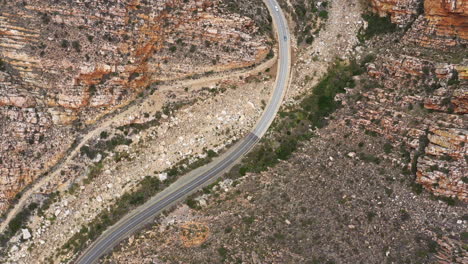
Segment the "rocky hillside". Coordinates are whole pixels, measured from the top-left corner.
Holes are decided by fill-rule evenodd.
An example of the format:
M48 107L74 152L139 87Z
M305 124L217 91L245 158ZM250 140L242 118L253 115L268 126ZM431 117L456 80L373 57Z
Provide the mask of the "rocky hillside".
M378 55L374 63L368 64L368 73L382 86L377 90L369 91L360 95L366 98L359 108L357 122L399 144L410 146L409 151L413 154L411 168L416 174L416 181L435 194L468 201L467 155L468 151L466 144L468 137L466 114L468 114L468 58L466 50L468 39L468 10L464 1L442 1L427 0L423 1L411 1L403 19L400 11L402 7L385 1L372 1L373 7L380 13L389 13L395 23L407 27L407 32L397 32L398 37L402 35L403 42L391 45L399 51L382 54L383 49L376 49ZM416 17L408 16L408 14L417 14L418 10L423 13ZM424 5L424 10L415 8Z
M466 0L364 0L352 2L345 0L320 1L284 0L279 2L287 13L294 35L293 76L283 108L265 140L239 165L218 182L207 187L173 210L158 218L154 224L126 241L102 262L115 263L467 263L468 141L468 69ZM274 65L237 75L198 83L161 86L153 83L251 65L267 56L270 46L268 16L257 1L77 1L72 5L62 1L54 11L43 1L24 1L13 5L2 2L2 18L1 45L12 46L1 50L0 74L7 96L1 95L3 120L1 162L5 207L16 192L57 161L76 135L80 135L93 120L141 95L146 99L96 133L42 190L61 190L53 195L33 195L24 221L20 213L14 220L0 260L5 263L66 262L116 219L158 190L164 188L187 170L208 159L247 132L261 113L274 79ZM25 39L33 39L36 33L43 37L34 49ZM32 67L34 61L49 67ZM103 105L105 94L113 99Z
M402 1L386 0L370 0L374 12L382 16L389 15L393 23L397 24L401 27L411 27L410 31L406 36L406 41L416 43L420 46L446 50L453 47L460 46L466 49L468 42L468 9L466 1L462 0L406 0Z
M77 137L84 134L90 125L99 120L104 115L131 102L143 91L154 91L161 82L190 77L199 77L205 73L213 73L251 66L263 60L269 52L271 44L267 33L268 17L264 7L244 12L233 1L170 0L158 1L136 0L86 1L47 1L28 0L14 2L0 1L0 123L0 212L4 212L15 195L62 159Z
M235 180L225 179L195 199L202 208L192 210L185 204L157 222L154 226L131 238L104 263L307 263L439 263L465 263L468 257L460 238L466 239L467 233L463 233L467 224L466 207L453 206L434 200L423 194L418 195L407 186L411 181L400 169L382 155L387 140L365 134L363 130L356 131L346 125L345 121L337 121L318 131L319 136L303 144L295 155L268 171L257 174L248 174L243 178ZM338 113L333 118L344 118L348 114Z
M170 213L163 216L151 227L132 237L105 259L103 263L139 263L144 262L179 263L467 263L468 216L466 212L468 197L468 129L468 101L467 10L465 0L410 0L406 1L366 0L359 9L343 0L328 1L328 8L323 9L322 3L312 3L316 8L328 11L328 21L310 44L298 40L293 79L287 104L263 146L257 148L245 163L232 171L219 182L206 188ZM345 74L329 74L319 82L324 64L333 73L338 66L326 62L334 57L346 57L352 70L352 81L347 80ZM294 12L314 1L284 1L284 6L291 4L289 10L292 23L296 23ZM341 94L323 92L329 81L343 85ZM334 113L320 120L315 112L327 112L336 104L340 105ZM331 52L335 47L347 44L355 48ZM323 40L334 40L333 45L323 45ZM307 107L315 101L319 107ZM310 96L311 88L317 96ZM363 19L352 19L356 14Z

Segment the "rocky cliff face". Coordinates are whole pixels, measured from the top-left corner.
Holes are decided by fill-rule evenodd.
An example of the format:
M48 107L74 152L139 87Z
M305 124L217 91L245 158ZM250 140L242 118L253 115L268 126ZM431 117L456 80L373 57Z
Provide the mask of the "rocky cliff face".
M466 47L468 43L468 2L463 0L424 0L424 15L418 18L414 24L407 39L410 42L414 42L422 46L442 49L444 48L458 46Z
M436 63L426 60L406 55L394 54L394 56L387 56L377 57L376 62L368 65L368 74L378 81L377 88L361 94L363 98L358 105L357 123L392 140L409 148L413 154L413 170L416 174L416 181L421 184L427 189L439 195L455 197L465 201L468 199L468 190L465 178L467 165L465 156L467 152L468 132L466 128L467 100L468 82L465 78L465 67L446 63Z
M466 159L468 136L466 115L468 106L468 70L466 58L463 52L468 40L468 10L466 1L448 0L402 1L407 3L406 9L400 1L377 1L371 1L375 11L382 15L390 14L394 23L409 26L409 30L403 34L403 45L398 53L378 57L375 63L369 65L368 74L378 81L383 89L362 94L368 99L359 112L362 118L361 123L397 142L403 142L413 149L413 170L416 174L416 181L437 195L456 197L464 201L468 201L467 170L468 165ZM424 4L422 14L413 21L407 15L402 18L401 14L417 14L417 2ZM449 57L443 50L461 47L461 52ZM386 117L381 116L385 109L390 114ZM432 49L420 52L420 47Z
M382 16L390 15L392 22L401 25L407 25L414 20L418 16L421 11L422 1L424 0L405 0L401 1L397 0L370 0L370 4L374 12Z
M259 29L255 20L229 12L223 1L175 0L153 1L136 0L88 1L46 1L31 0L12 3L0 2L0 121L2 125L0 129L0 211L4 211L12 197L57 162L64 154L79 131L114 109L129 103L141 92L149 88L153 89L158 82L195 76L203 73L224 71L252 65L264 59L270 49L265 36L259 33Z
M402 26L408 26L412 25L409 33L406 37L406 42L415 43L424 47L430 47L440 49L445 49L448 47L460 46L465 47L468 43L468 2L464 0L407 0L403 1L387 0L371 0L371 5L374 11L382 16L386 15L390 15L393 22Z

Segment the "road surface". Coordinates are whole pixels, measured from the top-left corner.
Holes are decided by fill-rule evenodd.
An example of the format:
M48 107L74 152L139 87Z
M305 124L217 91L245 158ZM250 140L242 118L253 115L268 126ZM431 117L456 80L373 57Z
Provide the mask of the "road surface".
M100 257L108 252L122 240L140 229L143 225L148 223L153 220L155 216L170 206L191 194L212 181L217 177L230 168L244 155L254 146L265 133L274 119L279 108L288 84L290 65L290 37L286 21L283 13L276 0L264 0L270 11L278 36L279 56L277 77L274 90L269 103L260 119L252 131L229 150L209 164L197 169L180 179L138 208L128 214L113 226L107 230L94 242L88 247L78 259L75 263L82 264L87 264L96 263Z

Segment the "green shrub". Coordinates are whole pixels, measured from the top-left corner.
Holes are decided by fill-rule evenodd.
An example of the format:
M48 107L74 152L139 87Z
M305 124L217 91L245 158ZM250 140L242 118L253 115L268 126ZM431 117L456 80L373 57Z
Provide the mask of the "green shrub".
M274 53L273 49L270 49L266 57L267 61L268 60L274 57Z
M191 45L190 50L189 48L189 52L193 53L194 52L196 51L196 46L195 45Z
M364 32L360 32L360 39L364 40L365 39L369 39L376 35L390 33L395 32L397 29L397 25L393 24L391 21L390 17L380 17L379 15L371 13L366 14L362 15L363 19L367 21L368 25Z
M371 222L374 218L376 215L377 214L371 211L369 212L367 212L367 218L368 222Z
M10 222L8 226L9 230L12 234L14 234L21 229L25 221L29 216L30 212L29 209L24 209L16 215Z
M66 40L62 40L61 43L61 47L64 48L68 48L69 46L69 42Z
M109 138L108 137L108 132L106 131L102 131L100 134L100 138L103 139Z
M107 141L104 142L104 146L105 150L111 151L112 150L116 147L120 145L129 145L133 142L132 141L131 139L127 139L125 136L121 135L116 135L118 136L115 136L111 139ZM97 144L101 146L103 145L99 144Z
M361 62L361 65L364 66L366 64L374 61L376 57L375 54L370 53L366 55Z
M286 140L281 143L280 148L279 146L276 150L276 155L278 159L284 160L288 159L295 149L296 149L297 145L297 140L293 138L287 138Z
M462 232L461 235L460 234L462 240L464 241L468 241L468 232Z
M451 162L449 161L454 161L454 158L447 154L445 154L441 156L440 159L441 160L447 161Z
M45 13L43 15L42 13L41 19L44 24L48 24L49 23L51 19L49 15Z
M208 157L211 158L218 156L217 155L217 153L216 152L212 150L209 150L206 152Z
M5 64L0 58L0 71L5 71L6 69Z
M410 184L411 189L414 193L419 195L420 194L421 194L423 190L423 186L420 184L414 182Z
M89 86L89 91L88 89L90 96L96 95L95 94L97 90L96 87L97 86L93 84Z
M81 52L81 46L79 42L80 41L73 41L72 43L72 47L74 48L76 52Z
M80 148L80 152L82 155L86 155L89 159L94 159L97 155L99 152L92 148L86 145L85 145Z
M385 143L383 147L385 153L388 154L392 152L393 148L393 146L389 143Z
M131 81L132 81L140 76L140 73L136 72L132 72L130 75L128 80Z
M100 162L94 165L94 166L90 168L90 170L88 174L88 180L90 180L94 178L100 174L102 172L103 168L103 164L104 163Z
M325 10L321 10L319 13L319 17L323 19L328 19L328 11Z
M255 217L253 216L248 216L250 217L245 217L243 218L243 222L249 225L250 225L255 221Z
M437 199L445 202L446 203L450 206L455 206L457 202L457 200L451 197L448 197L438 196Z
M220 256L224 259L227 257L227 253L228 253L227 249L223 247L219 247L221 248L217 248L219 249L217 250Z
M188 206L192 209L198 209L198 207L199 207L197 202L195 200L191 199L187 199L186 202L187 206Z
M378 164L380 163L380 159L371 154L361 153L358 154L358 155L361 160L369 162L374 162L372 163Z
M224 233L231 233L233 229L231 226L227 226L229 227L226 227L224 231L226 232Z
M450 79L448 80L447 84L450 85L458 85L460 84L459 75L457 71L455 70L454 70L452 75Z

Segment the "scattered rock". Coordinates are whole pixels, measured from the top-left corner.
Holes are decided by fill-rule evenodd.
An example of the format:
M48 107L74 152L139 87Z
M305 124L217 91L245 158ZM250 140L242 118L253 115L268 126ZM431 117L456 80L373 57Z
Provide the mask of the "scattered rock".
M22 231L22 238L25 240L27 240L31 238L32 237L30 231L27 229L21 229Z

